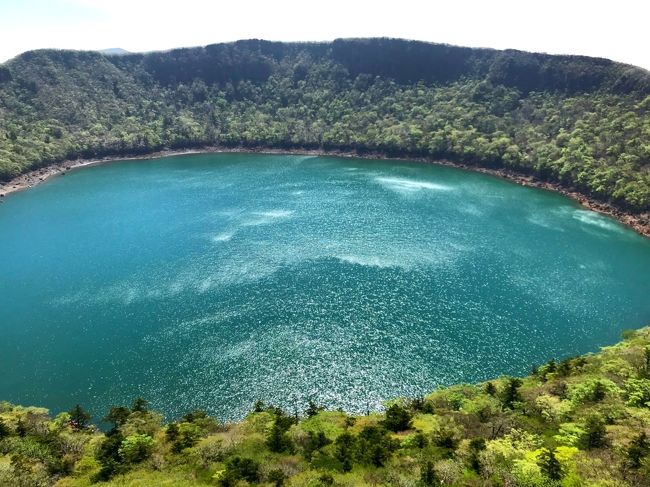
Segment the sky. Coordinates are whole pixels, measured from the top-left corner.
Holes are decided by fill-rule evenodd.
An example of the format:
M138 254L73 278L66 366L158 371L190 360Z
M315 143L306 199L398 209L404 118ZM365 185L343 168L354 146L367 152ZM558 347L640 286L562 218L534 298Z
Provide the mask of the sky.
M324 41L344 37L396 37L476 47L509 48L558 54L578 54L608 58L650 69L649 29L650 5L649 0L492 0L398 0L388 1L320 0L228 0L0 0L0 63L26 50L41 48L95 49L120 48L135 52L194 46L252 38L288 41Z

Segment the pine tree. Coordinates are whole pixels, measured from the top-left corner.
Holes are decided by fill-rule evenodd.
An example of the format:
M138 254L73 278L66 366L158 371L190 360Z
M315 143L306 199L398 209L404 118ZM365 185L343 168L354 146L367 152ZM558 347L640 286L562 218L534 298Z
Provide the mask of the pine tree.
M493 396L495 396L497 392L497 390L495 386L492 382L487 382L485 386L485 391L488 395Z
M594 386L594 388L591 395L591 399L595 402L599 402L603 400L605 398L607 390L601 381L597 381Z
M148 401L147 401L141 397L139 397L134 400L132 405L131 410L135 412L141 412L143 413L148 411Z
M385 419L383 423L386 428L391 431L396 432L403 431L411 428L412 414L407 409L397 404L392 404L386 412Z
M280 422L276 419L267 437L266 444L269 449L273 452L280 453L291 449L292 446L291 441L286 434Z
M353 435L347 432L346 432L338 436L335 443L336 447L335 453L336 457L341 463L343 472L348 472L352 470L353 454L355 439Z
M11 435L11 431L7 425L0 418L0 440L7 437Z
M441 484L437 474L434 468L434 465L432 461L427 461L425 465L421 468L421 472L420 481L421 485L425 487L437 486Z
M307 417L311 418L312 417L316 415L325 409L321 406L317 405L314 401L310 400L308 402L308 406L306 412Z
M86 428L92 416L86 411L78 404L69 412L70 416L70 425L75 429L80 430Z
M606 446L607 442L605 425L601 417L596 415L588 416L585 426L585 435L583 441L587 449L600 448Z
M549 479L554 481L558 481L562 479L563 475L562 467L560 463L555 456L555 452L544 448L537 462L543 474Z
M506 384L505 388L503 392L502 402L504 407L508 409L514 409L515 403L521 401L521 397L518 390L522 383L519 378L509 378Z
M627 450L627 454L629 463L632 468L637 469L641 467L643 458L650 454L650 442L645 432L642 432L632 440Z

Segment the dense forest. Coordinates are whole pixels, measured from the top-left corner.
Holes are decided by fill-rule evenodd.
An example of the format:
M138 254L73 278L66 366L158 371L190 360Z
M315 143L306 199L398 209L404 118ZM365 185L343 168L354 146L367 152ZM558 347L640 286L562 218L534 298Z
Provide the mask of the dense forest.
M576 486L650 486L650 327L634 332L625 332L625 341L590 355L549 362L535 368L527 378L504 377L482 384L453 386L435 391L427 397L396 400L386 405L386 411L353 417L341 411L326 411L311 402L302 415L291 414L260 402L251 406L251 413L240 423L224 424L200 411L193 411L167 424L140 397L127 406L115 406L106 413L104 433L92 425L90 415L78 404L52 418L45 409L0 403L0 486L49 486L68 487L93 485L148 486L156 485L285 486L337 486L380 485L424 487L444 485L469 486L571 487Z
M351 40L322 43L279 43L254 40L162 52L113 56L92 52L42 50L25 53L0 66L0 180L8 180L24 172L51 163L70 159L141 154L160 150L209 146L257 148L337 150L401 157L425 157L490 168L503 168L566 186L635 214L650 211L650 72L604 59L467 48L391 39Z

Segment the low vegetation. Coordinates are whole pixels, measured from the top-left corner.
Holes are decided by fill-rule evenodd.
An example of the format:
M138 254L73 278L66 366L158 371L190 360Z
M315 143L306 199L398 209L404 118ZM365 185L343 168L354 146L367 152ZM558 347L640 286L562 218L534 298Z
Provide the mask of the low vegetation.
M414 486L648 486L650 481L650 328L625 333L624 341L595 354L549 362L535 368L530 376L523 378L504 377L482 384L462 384L438 390L426 397L396 400L386 405L385 412L353 417L342 411L327 411L312 402L300 418L258 401L243 421L225 425L201 411L194 411L168 424L140 398L128 406L113 407L103 420L111 426L103 433L91 425L88 413L79 405L53 418L43 409L0 403L0 485L73 487L93 485L148 486L156 485L285 486L344 486L367 485Z

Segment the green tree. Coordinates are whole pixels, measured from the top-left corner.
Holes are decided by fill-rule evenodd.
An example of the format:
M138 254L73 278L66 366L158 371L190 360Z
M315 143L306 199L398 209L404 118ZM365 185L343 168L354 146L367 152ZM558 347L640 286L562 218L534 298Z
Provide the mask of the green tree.
M153 451L155 444L154 439L147 435L138 434L128 436L122 441L118 451L120 456L125 463L138 463L143 461L150 457Z
M269 472L268 477L268 481L274 485L274 487L282 487L287 477L284 472L280 469L274 469Z
M379 467L383 466L397 447L397 443L388 436L386 430L380 427L374 426L365 426L358 435L355 442L355 457L362 463Z
M105 481L123 470L122 459L119 450L124 439L123 435L118 431L113 431L104 438L95 453L95 458L99 461L101 468L99 472L94 476L94 481Z
M305 457L308 461L311 461L313 454L317 451L331 443L331 440L328 439L323 431L314 432L310 430L307 434L307 438L303 449L303 453Z
M0 441L5 438L11 435L11 431L10 429L1 418L0 420Z
M543 474L552 481L558 481L562 479L563 475L562 467L555 455L554 451L543 448L537 462Z
M405 408L395 403L388 408L385 414L385 418L382 424L389 430L395 432L403 431L411 428L412 414Z
M597 381L594 385L591 398L593 402L599 402L603 400L606 396L607 390L605 386L601 381Z
M286 451L291 450L292 446L291 441L281 423L276 419L273 424L271 430L267 436L266 443L267 447L273 452L280 453Z
M141 397L137 397L133 402L131 409L133 412L137 412L144 413L148 411L148 401L147 401Z
M348 432L344 432L335 439L335 455L341 464L342 472L348 472L352 470L354 454L354 449L356 441L354 436Z
M308 401L308 406L306 412L307 417L312 417L316 415L325 409L321 406L317 405L316 403L311 400Z
M165 434L167 441L171 442L175 442L179 436L179 428L177 423L171 423L167 426Z
M521 402L521 396L519 392L519 388L523 382L518 378L508 378L504 389L502 393L502 403L505 408L510 409L514 409L516 403Z
M607 445L606 429L605 424L601 416L593 414L595 415L589 415L585 423L585 434L583 440L584 446L589 449L601 448Z
M226 468L220 484L226 486L234 486L238 480L244 480L250 483L256 483L259 479L259 463L249 458L242 458L237 456L230 459L226 462Z
M435 469L432 461L427 461L420 469L421 473L420 476L420 484L424 487L431 487L440 485L441 483Z
M334 480L333 476L329 473L325 473L321 474L318 479L319 484L324 487L328 487L334 485Z
M485 438L480 437L470 439L469 448L470 455L469 453L468 463L470 468L477 473L481 473L482 468L480 454L481 451L485 450L486 444Z
M172 450L175 453L179 453L184 449L193 447L199 440L202 434L201 429L194 423L183 422L178 425L177 429L178 429L176 437L173 441ZM170 434L174 436L173 430ZM169 428L165 435L169 433Z
M634 437L627 449L628 462L631 468L636 469L641 468L642 460L650 454L650 442L645 432L641 432L640 434Z
M116 429L123 425L128 419L131 412L129 408L122 406L111 407L108 413L104 419L105 421L113 424L113 428Z
M70 415L70 424L74 429L81 430L87 427L92 416L78 404L67 413Z
M497 389L495 385L491 382L487 382L485 385L485 391L488 395L493 396L495 396L497 392Z

